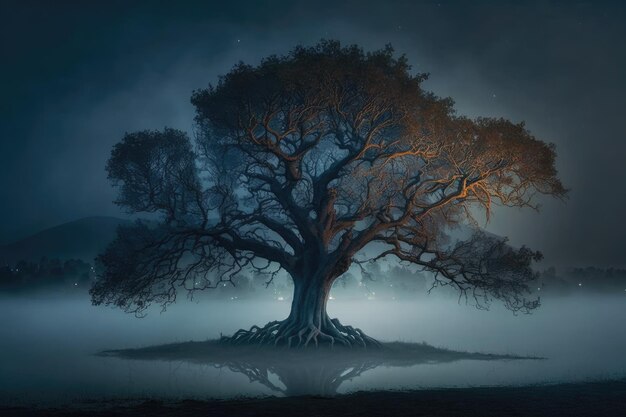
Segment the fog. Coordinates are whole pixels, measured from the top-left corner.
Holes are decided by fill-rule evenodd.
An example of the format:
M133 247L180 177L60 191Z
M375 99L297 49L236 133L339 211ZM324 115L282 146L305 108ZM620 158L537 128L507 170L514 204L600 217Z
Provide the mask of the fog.
M221 367L181 360L137 360L97 356L103 350L141 347L190 340L201 341L232 333L239 328L286 317L290 308L288 301L254 300L203 300L196 302L180 302L163 313L153 308L145 318L138 318L115 309L91 306L86 295L62 296L41 293L37 295L3 297L0 301L0 312L4 324L0 330L0 402L50 404L89 399L155 397L168 399L193 398L199 399L257 395L283 395L258 382L251 382L246 375ZM460 351L536 356L546 358L539 360L475 360L431 361L410 366L376 366L340 383L336 392L341 393L362 390L497 385L514 385L602 379L626 376L626 337L623 320L626 315L626 296L575 296L549 298L532 315L514 315L497 305L485 312L452 298L435 295L410 301L354 300L331 300L328 307L330 315L358 327L379 340L419 342ZM272 383L280 386L285 382L275 375L269 375Z

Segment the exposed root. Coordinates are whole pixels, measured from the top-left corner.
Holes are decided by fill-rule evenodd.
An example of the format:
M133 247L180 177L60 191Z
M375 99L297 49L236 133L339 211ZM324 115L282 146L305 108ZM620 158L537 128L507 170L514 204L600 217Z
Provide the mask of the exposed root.
M356 347L364 348L381 347L380 342L368 336L364 332L357 328L342 325L338 319L326 319L322 326L316 326L312 323L299 323L288 319L283 321L273 321L262 327L254 325L248 330L240 329L231 336L222 336L221 342L236 345L263 345L286 346L290 348L326 345L331 347L338 345L351 348Z

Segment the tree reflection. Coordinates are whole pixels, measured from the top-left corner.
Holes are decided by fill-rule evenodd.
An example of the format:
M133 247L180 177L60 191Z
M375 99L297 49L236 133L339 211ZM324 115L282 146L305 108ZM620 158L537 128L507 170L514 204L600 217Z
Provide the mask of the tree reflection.
M287 396L306 395L332 396L337 394L340 386L346 381L357 378L367 371L380 366L391 367L405 367L427 363L442 363L462 360L533 359L515 356L460 352L437 348L424 344L402 343L384 343L382 348L355 350L340 348L301 349L297 350L252 346L232 346L213 341L205 342L190 342L133 349L105 351L100 355L120 357L125 359L181 361L207 365L245 375L252 382L261 384L273 391Z

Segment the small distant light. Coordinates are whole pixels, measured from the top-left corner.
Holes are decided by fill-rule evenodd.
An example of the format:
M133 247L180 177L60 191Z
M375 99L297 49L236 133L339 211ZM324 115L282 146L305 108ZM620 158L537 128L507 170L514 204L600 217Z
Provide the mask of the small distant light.
M334 300L335 298L333 296L329 296L329 300Z
M579 283L578 286L581 287L582 285L582 283Z
M284 299L285 298L281 296L276 299L279 301L283 301Z
M74 286L77 286L78 284L79 283L74 283Z
M542 290L540 289L542 288L537 288L538 291Z

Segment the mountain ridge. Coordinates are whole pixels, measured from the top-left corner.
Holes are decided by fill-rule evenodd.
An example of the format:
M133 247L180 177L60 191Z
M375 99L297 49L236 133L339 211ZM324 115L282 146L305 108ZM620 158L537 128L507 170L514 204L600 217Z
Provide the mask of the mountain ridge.
M26 237L4 245L0 245L0 264L12 264L21 260L38 261L43 257L65 259L79 259L92 263L94 259L115 237L118 226L128 224L130 220L109 216L89 216L48 228Z

